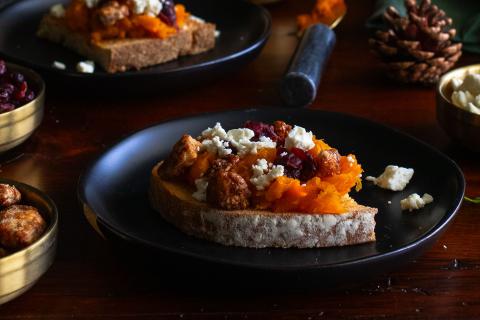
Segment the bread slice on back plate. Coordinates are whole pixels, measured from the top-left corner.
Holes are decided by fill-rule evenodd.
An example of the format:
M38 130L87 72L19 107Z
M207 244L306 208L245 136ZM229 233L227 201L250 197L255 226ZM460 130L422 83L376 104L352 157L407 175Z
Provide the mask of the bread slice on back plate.
M289 247L305 248L339 246L349 245L375 241L375 216L378 209L359 205L346 194L345 201L348 212L341 214L281 213L260 210L223 210L212 207L205 203L195 200L191 195L193 191L183 184L162 179L158 173L161 162L153 168L151 175L149 195L152 207L161 214L163 218L185 233L193 236L212 241L225 245L258 248L272 247L291 248Z
M198 54L212 49L215 45L215 24L199 21L195 19L188 19L183 27L174 35L165 39L158 39L152 38L107 40L96 43L91 43L89 35L73 32L59 19L47 14L42 19L36 36L61 44L70 49L102 66L109 73L121 72L131 69L139 69L177 59L180 56Z

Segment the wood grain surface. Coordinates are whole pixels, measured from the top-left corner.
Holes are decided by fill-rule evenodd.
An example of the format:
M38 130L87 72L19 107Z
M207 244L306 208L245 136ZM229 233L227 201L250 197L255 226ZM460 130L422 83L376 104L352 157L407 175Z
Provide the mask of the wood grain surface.
M454 222L433 247L420 258L389 274L379 274L373 278L326 285L306 286L310 279L305 278L288 285L282 274L275 274L268 280L240 269L229 269L161 253L145 252L120 244L105 241L88 225L76 196L77 179L87 164L114 142L137 130L164 120L201 112L243 107L280 105L278 85L297 43L294 15L311 9L312 1L289 0L268 6L274 20L271 38L259 58L240 71L216 82L180 93L164 93L153 97L139 96L117 99L114 92L107 98L92 97L87 91L80 97L73 98L52 86L48 87L45 118L39 130L22 146L0 157L0 175L32 185L48 193L58 205L60 216L60 232L57 259L45 276L26 294L0 308L0 319L253 319L418 318L471 319L480 317L480 205L464 203ZM480 157L452 143L436 122L434 89L397 84L386 78L377 60L368 50L365 22L373 7L373 1L350 0L348 15L337 29L337 43L319 88L319 94L312 107L362 116L407 132L445 152L457 162L465 173L468 195L480 195ZM475 63L479 56L464 54L459 65Z

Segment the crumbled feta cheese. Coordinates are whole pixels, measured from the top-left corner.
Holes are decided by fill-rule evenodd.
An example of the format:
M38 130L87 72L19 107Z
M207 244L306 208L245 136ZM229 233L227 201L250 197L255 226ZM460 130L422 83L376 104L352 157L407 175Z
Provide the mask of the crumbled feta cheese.
M453 90L459 90L459 89L463 82L463 80L459 78L453 78L451 81Z
M239 156L243 156L247 154L256 154L258 151L258 149L267 148L275 148L276 146L276 142L272 141L270 138L263 136L259 138L259 141L244 141L242 144L237 147L239 147L238 152L237 152Z
M50 14L55 17L58 18L63 18L65 15L65 9L63 5L61 4L54 4L50 9Z
M408 168L399 167L394 165L390 165L386 167L384 172L380 176L376 178L371 176L367 176L366 180L374 182L374 184L382 188L391 190L396 191L400 191L404 189L409 182L412 177L414 173L414 169Z
M227 138L227 134L226 132L221 125L221 123L217 122L215 126L212 128L210 128L210 127L203 131L201 135L202 138L208 138L210 139L216 136L217 136L221 139L224 140Z
M132 0L133 8L134 13L138 15L144 13L145 9L147 5L147 1L145 0Z
M414 210L423 208L426 204L432 203L434 199L433 198L430 194L426 193L421 197L416 193L410 195L406 198L400 201L401 209L403 210L407 210L412 211Z
M211 139L206 139L202 141L202 145L201 149L203 150L207 150L208 152L213 154L217 154L221 157L223 157L232 153L232 151L229 147L229 143L223 140L222 140L217 136L216 136Z
M85 3L88 8L93 8L97 6L100 2L102 0L84 0Z
M304 127L295 126L289 133L285 140L285 148L290 149L294 147L307 151L313 148L316 145L313 141L313 134L311 131L309 132L306 131Z
M453 92L451 97L452 101L453 104L461 108L466 108L468 104L474 101L475 97L468 91L464 91L458 90L460 91L455 91Z
M134 13L138 15L143 14L149 15L152 16L157 16L161 11L163 7L162 1L158 0L132 0L133 8Z
M208 179L206 178L198 178L200 179L196 179L195 182L196 190L192 195L193 198L199 201L206 201L206 193L208 185Z
M221 32L219 30L215 30L214 36L217 38L221 35Z
M146 7L144 13L151 16L157 16L162 10L163 6L161 1L157 0L147 0Z
M93 61L88 60L86 61L81 61L76 65L76 69L78 72L87 73L93 73L95 69L95 66Z
M479 114L480 116L480 108L476 107L476 105L470 102L465 108L466 110L476 114ZM476 97L479 98L480 98L480 94L479 96Z
M256 154L259 148L276 148L276 143L267 137L260 137L259 141L251 141L255 134L251 129L245 128L232 129L227 132L226 133L219 122L213 128L209 128L203 131L200 138L206 139L203 141L212 140L216 137L219 141L215 141L215 145L220 147L220 141L226 146L233 147L241 157L247 154ZM206 149L212 152L215 150L214 149ZM210 142L206 143L210 145Z
M467 111L480 115L480 74L468 73L464 79L458 78L453 78L451 81L452 87L454 91L452 92L451 99L452 103L456 106Z
M471 94L475 96L480 94L480 74L471 73L466 76L459 88L459 90L463 91L467 91L471 93Z
M270 185L272 181L279 177L284 175L284 167L281 165L273 165L268 163L266 159L258 159L256 164L252 165L252 176L250 182L255 186L257 190L263 190Z
M64 70L66 69L66 65L63 63L58 61L54 61L52 64L52 67L57 69Z
M284 151L285 152L280 153L280 157L281 155L283 157L288 155L288 153Z
M255 133L251 129L245 128L240 128L238 129L232 129L227 132L227 140L231 142L232 142L235 147L238 145L244 144L250 142L250 139L254 137Z

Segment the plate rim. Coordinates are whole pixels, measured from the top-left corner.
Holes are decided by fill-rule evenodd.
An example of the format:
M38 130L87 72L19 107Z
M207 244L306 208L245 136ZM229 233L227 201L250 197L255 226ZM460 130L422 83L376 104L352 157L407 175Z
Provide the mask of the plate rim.
M461 169L455 161L434 147L410 134L384 124L357 115L340 112L318 109L303 109L304 112L320 113L348 117L378 128L392 131L399 135L408 137L450 163L455 170L455 175L459 184L460 190L450 208L445 213L438 223L417 239L398 248L366 257L345 261L327 264L292 265L282 266L255 264L242 261L238 263L222 257L211 257L186 250L180 247L174 249L169 246L154 244L149 241L135 238L122 231L118 230L99 216L86 200L85 187L87 178L100 159L122 144L143 132L158 126L194 118L207 117L228 113L243 112L254 112L267 110L288 112L292 112L292 108L278 107L250 107L248 108L237 108L220 111L198 112L185 116L179 116L156 123L135 131L119 139L93 159L79 177L77 185L77 197L82 205L88 207L95 215L97 223L125 241L158 250L163 250L170 253L178 254L205 261L227 265L259 270L269 270L293 272L295 271L326 270L333 268L346 268L364 264L380 262L391 257L408 253L416 247L426 243L442 234L458 212L462 204L466 186L465 178ZM298 250L320 250L326 248L310 248ZM238 247L228 247L233 251ZM254 248L240 248L244 249L259 250ZM197 241L207 241L200 239L193 239ZM263 248L262 250L268 250L274 248Z
M258 10L264 23L264 27L258 38L251 44L242 50L234 52L225 56L219 58L188 66L163 71L145 72L153 68L161 66L162 64L155 65L138 70L131 70L123 72L111 73L104 72L100 73L83 73L57 69L50 66L45 66L6 54L3 50L0 49L0 56L9 61L15 63L40 71L75 79L96 79L100 80L109 79L127 79L140 77L145 78L152 78L162 76L167 76L178 73L189 72L196 72L204 68L226 63L231 63L241 58L255 53L265 45L271 35L272 19L270 12L264 7L245 0L229 0L249 5ZM0 0L0 14L10 7L23 2L33 0Z

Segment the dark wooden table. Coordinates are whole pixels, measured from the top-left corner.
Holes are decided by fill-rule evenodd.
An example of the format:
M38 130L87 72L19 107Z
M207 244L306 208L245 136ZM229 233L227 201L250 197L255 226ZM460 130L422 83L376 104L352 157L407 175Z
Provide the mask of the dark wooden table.
M294 16L311 8L312 2L289 0L269 7L273 18L273 28L271 38L259 58L241 71L212 84L181 93L148 97L116 98L114 93L108 98L92 98L86 91L83 98L72 98L49 87L45 118L41 127L26 144L0 157L0 173L2 177L14 179L30 184L48 193L57 204L60 212L60 229L58 253L55 263L34 288L18 299L0 307L0 319L80 318L87 319L161 318L166 319L265 319L309 319L349 317L368 318L480 318L480 205L464 203L457 217L448 230L425 255L394 272L330 287L296 288L283 283L280 275L276 285L263 284L260 278L247 278L242 285L228 279L245 276L242 270L231 271L227 278L214 266L158 253L135 254L131 249L103 241L88 224L76 197L77 179L87 164L113 143L132 132L161 121L200 112L255 106L279 105L278 84L297 43ZM372 8L373 1L351 0L347 17L337 29L338 41L312 108L336 111L362 116L407 132L443 151L460 164L467 181L467 195L480 195L480 166L479 157L454 145L437 124L435 117L434 89L400 85L386 79L375 57L369 53L364 23ZM479 56L465 54L459 64L469 64L479 60Z

